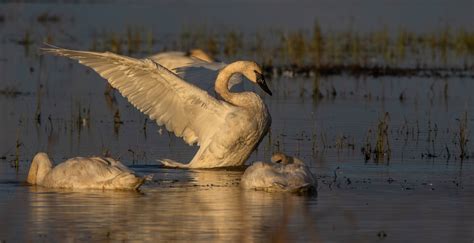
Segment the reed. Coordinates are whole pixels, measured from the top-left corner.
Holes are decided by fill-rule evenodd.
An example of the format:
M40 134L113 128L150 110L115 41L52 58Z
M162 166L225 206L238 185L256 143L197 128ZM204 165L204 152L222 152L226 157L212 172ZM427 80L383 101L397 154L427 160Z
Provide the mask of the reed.
M299 32L290 33L286 39L285 38L287 47L286 48L288 57L289 57L290 64L295 66L297 67L302 66L305 60L306 45L306 41L302 31L297 31Z
M114 128L114 133L117 134L118 134L121 124L123 124L123 121L121 119L120 113L118 108L114 114L113 118Z
M224 46L224 54L228 57L234 57L240 50L243 46L243 38L242 34L239 33L234 31L230 31L226 36Z
M391 151L390 146L388 135L389 123L390 117L388 112L385 112L385 113L382 119L379 119L379 122L377 126L376 139L376 143L374 151L375 156L375 160L378 162L384 159L386 154L389 161Z
M322 61L324 53L324 45L325 47L323 32L322 34L321 28L317 20L314 24L313 29L313 35L311 41L309 45L311 51L313 63L314 64L316 68L318 68L322 65Z
M458 131L458 144L460 152L459 158L460 156L461 160L469 158L467 149L467 145L469 141L469 136L467 112L464 112L464 113L460 119L458 119L459 124Z
M13 166L18 171L19 166L20 154L20 149L23 144L20 140L20 130L18 127L17 132L17 136L15 146L15 157L14 161Z

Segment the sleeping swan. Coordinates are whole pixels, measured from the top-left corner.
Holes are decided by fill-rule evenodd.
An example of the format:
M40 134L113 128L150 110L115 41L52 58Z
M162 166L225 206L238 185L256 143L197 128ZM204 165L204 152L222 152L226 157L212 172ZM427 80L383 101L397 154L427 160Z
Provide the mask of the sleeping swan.
M59 164L54 169L51 161L46 153L40 152L34 156L27 178L27 182L33 185L38 185L51 188L84 189L130 189L137 190L144 182L146 178L140 178L124 165L118 161L111 158L92 157L88 158L80 157L72 158L64 162Z
M183 137L184 141L190 145L197 143L200 148L188 165L167 159L161 161L165 166L184 168L208 168L238 166L243 165L252 152L267 133L271 123L271 118L267 108L260 96L252 92L233 93L228 88L229 80L233 74L240 73L252 82L258 85L271 96L271 92L266 84L262 74L262 70L255 62L247 61L237 61L226 66L219 71L215 83L215 90L223 100L216 99L203 90L187 82L152 59L136 59L107 52L103 53L83 51L77 51L58 48L44 48L45 52L74 59L87 66L92 68L104 78L136 107L141 111L179 137Z
M275 153L271 159L272 163L260 162L256 162L245 170L241 180L241 186L247 189L264 190L269 191L307 192L306 191L316 190L317 185L317 181L307 166L300 160L286 155L282 153Z
M214 97L219 98L219 96L214 89L214 83L220 70L224 68L227 64L225 63L216 61L206 53L200 49L193 49L188 52L172 51L158 53L146 58L152 60L158 63L167 69L173 72L187 82L192 84L206 91ZM228 88L240 92L244 91L243 84L243 78L241 74L238 73L231 76L228 83Z

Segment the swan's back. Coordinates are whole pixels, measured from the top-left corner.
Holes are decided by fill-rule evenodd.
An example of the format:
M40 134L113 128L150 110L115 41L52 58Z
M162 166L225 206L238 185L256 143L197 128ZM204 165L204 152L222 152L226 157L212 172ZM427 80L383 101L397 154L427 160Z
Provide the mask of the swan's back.
M296 162L291 164L284 165L280 165L276 168L283 174L286 175L287 181L287 186L293 190L296 189L309 186L317 186L317 181L313 174L312 174L310 170L304 163L297 159L294 159L299 161L299 163Z
M245 171L242 177L241 184L244 188L269 191L277 191L300 192L310 190L315 188L318 183L308 168L303 164L288 164L288 165L260 162L256 162Z
M68 188L83 189L87 188L92 189L136 189L142 184L144 180L136 175L122 163L111 158L107 158L93 157L89 158L79 157L72 158L58 165L49 173L45 177L42 183L43 186L58 188Z
M244 188L253 189L271 190L274 187L278 187L274 189L278 189L280 184L285 184L285 179L273 166L273 164L259 161L254 163L249 167L245 171L241 179L241 184Z
M171 70L175 69L179 67L189 66L190 65L205 64L206 62L199 59L194 58L190 56L186 55L186 53L177 51L173 51L171 52L165 52L156 54L148 57L148 58L153 60L159 63L168 69Z

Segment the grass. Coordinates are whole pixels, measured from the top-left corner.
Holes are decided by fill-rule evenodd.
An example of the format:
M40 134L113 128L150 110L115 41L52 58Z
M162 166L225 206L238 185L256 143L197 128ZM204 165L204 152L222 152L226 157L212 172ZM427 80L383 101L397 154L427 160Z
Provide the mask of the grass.
M379 123L377 127L376 140L375 151L374 149L375 157L375 161L379 161L385 157L386 154L387 156L387 160L389 160L391 151L390 146L388 135L389 123L390 117L388 112L385 112L384 116L383 118L379 120Z
M13 167L17 169L17 171L19 167L20 149L21 148L23 144L20 140L20 131L18 128L17 132L17 136L15 146L15 158L14 160Z
M323 26L316 22L311 30L282 31L278 30L262 31L256 34L245 34L235 30L231 30L217 33L205 27L190 29L185 29L178 35L169 37L165 40L160 36L142 27L130 27L123 33L109 32L105 31L100 34L94 34L89 45L92 50L102 51L106 50L121 54L125 52L129 55L140 55L167 50L180 50L185 51L195 48L200 48L221 60L232 60L250 57L266 67L284 67L300 71L310 71L322 73L334 73L341 69L359 72L377 69L379 74L401 73L407 66L414 67L410 74L419 69L436 68L449 68L456 67L463 71L470 70L474 64L474 32L463 29L453 30L448 27L434 32L422 33L411 32L403 28L393 31L384 28L370 32L360 32L356 30L340 31L325 31ZM22 43L32 43L31 37L28 31Z
M37 17L37 20L38 22L43 24L50 23L56 23L61 21L61 18L57 15L51 14L46 12L41 14Z
M114 114L113 118L114 126L114 133L117 134L118 134L121 124L123 124L123 120L122 122L120 114L119 109L117 109Z
M469 158L468 151L469 134L467 112L464 112L464 113L460 119L458 119L459 124L458 129L458 144L460 152L459 156L461 160Z
M26 95L30 93L28 93L19 91L17 87L13 86L8 86L1 89L0 90L0 95L3 96L14 98L20 95Z
M372 157L376 163L381 162L385 160L389 161L391 154L391 150L389 138L389 126L390 116L388 112L385 112L382 118L378 120L377 128L374 135L372 129L368 130L364 144L361 149L361 151L364 156L365 161L369 161ZM372 139L375 134L375 146L372 145Z

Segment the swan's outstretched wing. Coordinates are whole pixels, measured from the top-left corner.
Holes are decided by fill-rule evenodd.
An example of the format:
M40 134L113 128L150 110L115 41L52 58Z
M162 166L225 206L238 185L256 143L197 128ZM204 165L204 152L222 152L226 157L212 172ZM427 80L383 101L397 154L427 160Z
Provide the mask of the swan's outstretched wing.
M215 133L218 125L224 122L225 114L231 110L231 106L225 104L217 100L204 91L191 84L187 83L175 74L154 61L147 59L141 60L122 56L108 52L102 53L70 50L59 48L44 48L45 52L74 59L93 69L104 78L137 108L161 125L165 125L168 130L174 132L178 137L182 137L189 144L200 143Z

